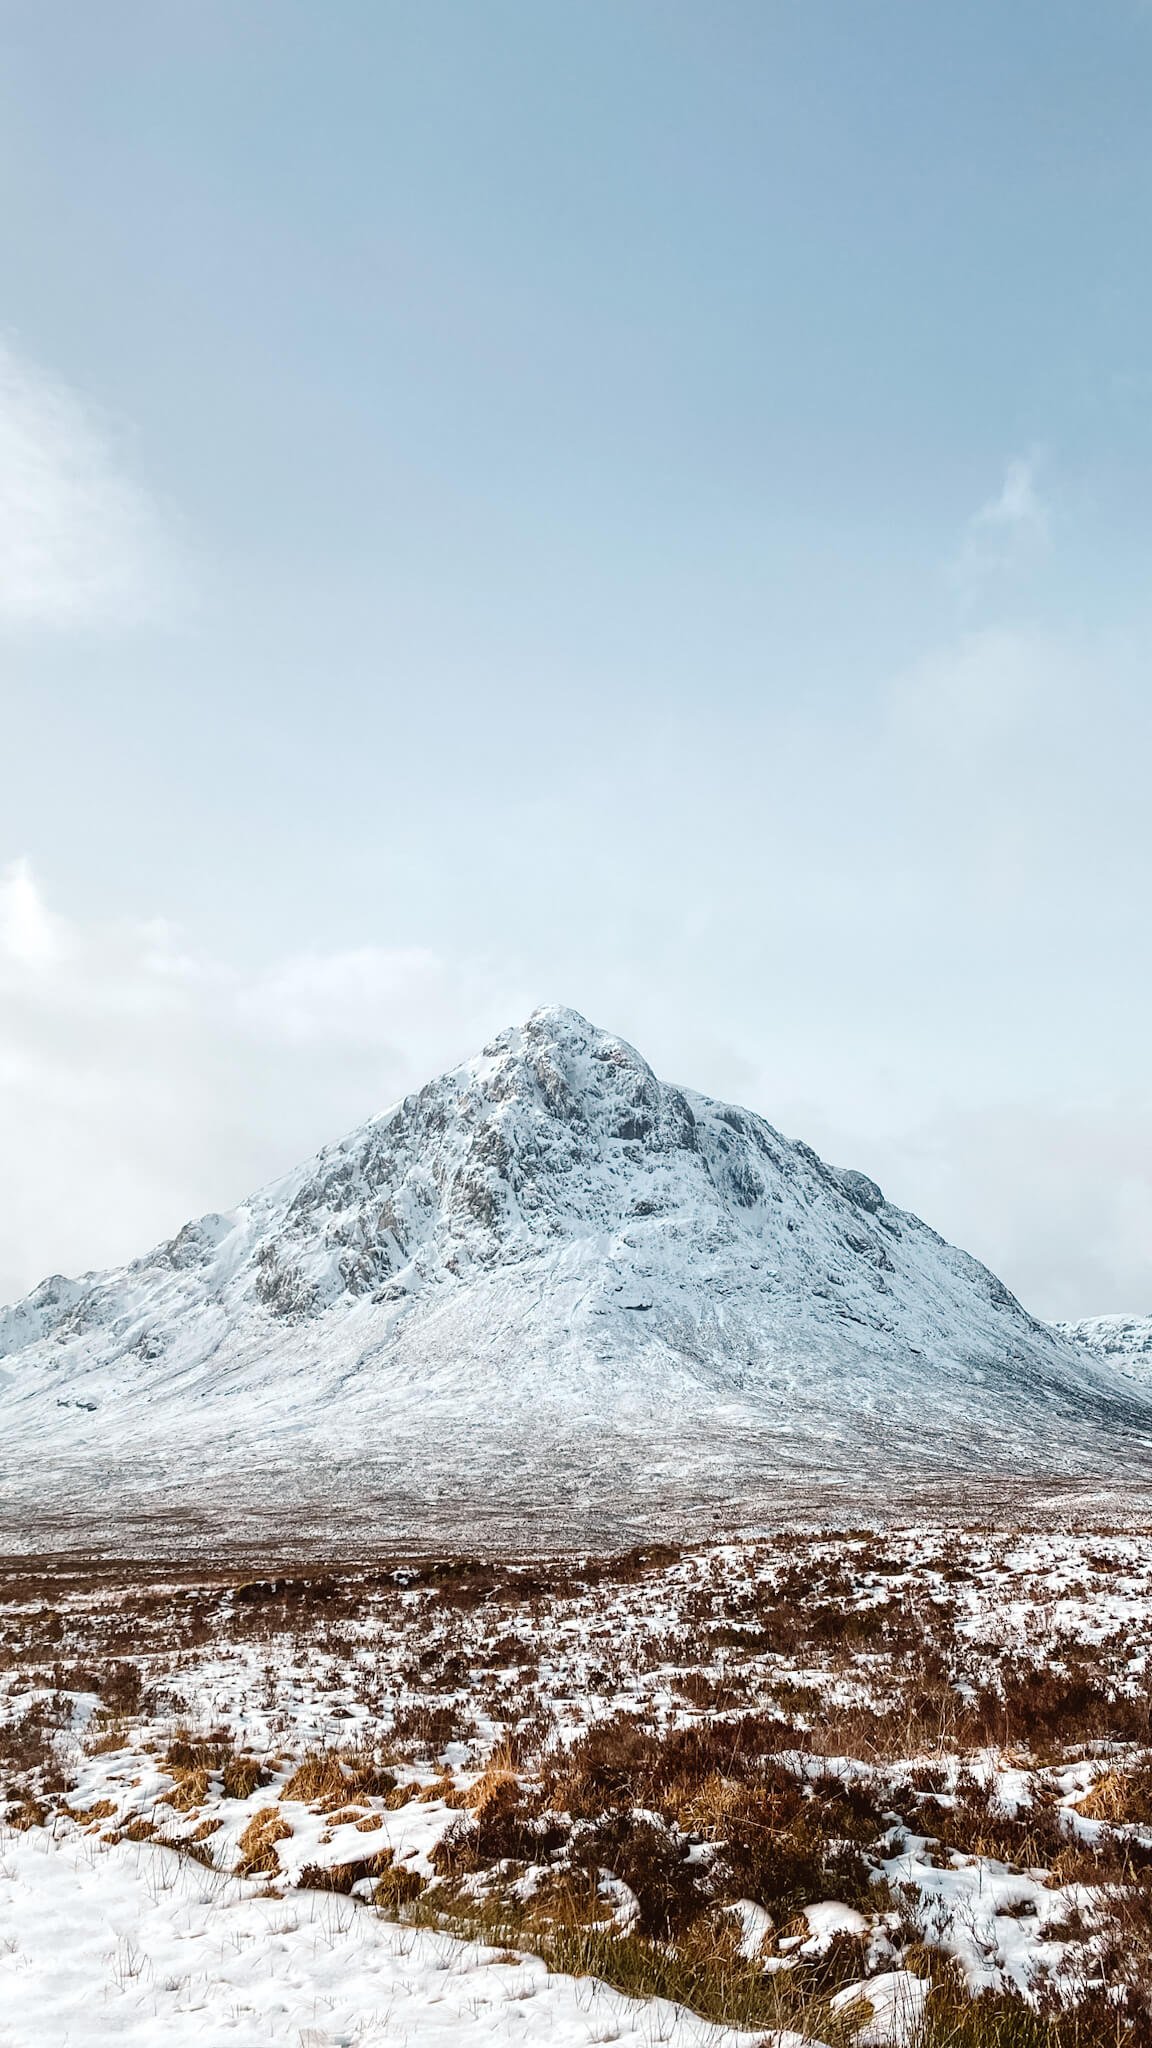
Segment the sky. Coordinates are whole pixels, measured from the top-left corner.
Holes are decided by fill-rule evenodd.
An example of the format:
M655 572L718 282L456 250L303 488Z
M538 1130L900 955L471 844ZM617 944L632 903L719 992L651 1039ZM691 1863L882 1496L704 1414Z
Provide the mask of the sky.
M1039 1315L1152 1312L1152 577L1152 9L1138 1L688 0L244 0L2 0L0 11L0 1295L139 1253L196 1212L227 1206L544 1002L566 1002L637 1044L663 1076L746 1104L883 1188L992 1266Z

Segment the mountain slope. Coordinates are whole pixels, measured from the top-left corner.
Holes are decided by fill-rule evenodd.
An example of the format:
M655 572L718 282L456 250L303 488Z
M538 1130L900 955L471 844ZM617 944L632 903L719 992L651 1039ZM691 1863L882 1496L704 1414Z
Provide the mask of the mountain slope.
M682 1484L715 1499L790 1471L1098 1473L1152 1445L1152 1407L1107 1360L1029 1316L988 1270L889 1203L865 1175L833 1168L750 1113L659 1082L638 1052L570 1011L548 1008L229 1214L204 1216L144 1258L114 1272L47 1281L0 1318L0 1415L10 1449L75 1473L115 1465L120 1485L147 1467L160 1490L183 1476L331 1464L344 1491L393 1486L538 1495L565 1485L587 1499L606 1489Z

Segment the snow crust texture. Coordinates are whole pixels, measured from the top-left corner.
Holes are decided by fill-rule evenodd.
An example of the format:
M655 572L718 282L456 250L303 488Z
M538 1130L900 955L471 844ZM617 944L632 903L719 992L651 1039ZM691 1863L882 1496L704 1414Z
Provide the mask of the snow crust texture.
M834 1168L748 1111L661 1082L634 1048L567 1009L548 1008L230 1212L192 1220L173 1239L117 1271L48 1280L0 1317L0 1416L13 1457L79 1473L108 1462L176 1484L181 1474L336 1459L348 1490L416 1472L428 1496L493 1487L526 1495L576 1473L576 1493L680 1481L719 1499L752 1475L879 1470L1063 1474L1114 1472L1117 1454L1152 1464L1152 1393L1108 1344L1033 1319L991 1272L891 1203L864 1173Z

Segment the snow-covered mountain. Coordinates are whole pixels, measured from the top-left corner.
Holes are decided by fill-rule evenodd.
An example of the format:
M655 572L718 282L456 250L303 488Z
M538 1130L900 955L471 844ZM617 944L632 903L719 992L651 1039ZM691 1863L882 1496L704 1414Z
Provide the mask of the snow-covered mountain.
M1141 1384L1152 1397L1152 1316L1104 1315L1075 1322L1064 1322L1054 1326L1065 1336L1111 1364L1128 1378Z
M275 1468L303 1488L337 1472L339 1490L536 1498L553 1489L587 1502L609 1489L682 1488L719 1501L793 1473L1113 1473L1118 1453L1152 1462L1152 1402L1108 1358L1031 1317L989 1271L891 1203L863 1173L834 1168L751 1113L660 1082L636 1050L567 1009L548 1008L229 1213L203 1216L146 1256L114 1272L48 1280L0 1318L0 1406L9 1478L24 1499L30 1472L53 1471L44 1486L133 1485L146 1470L156 1500L170 1489Z

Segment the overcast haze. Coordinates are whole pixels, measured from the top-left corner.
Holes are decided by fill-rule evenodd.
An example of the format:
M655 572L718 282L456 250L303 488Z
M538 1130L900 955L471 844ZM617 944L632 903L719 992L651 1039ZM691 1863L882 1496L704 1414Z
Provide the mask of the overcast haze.
M0 640L4 749L0 830L0 1294L140 1251L199 1210L228 1204L545 1000L567 1002L636 1042L663 1075L754 1106L984 1258L1040 1314L1152 1310L1151 835L1152 11L1134 2L907 5L648 0L215 4L215 0L0 4Z

